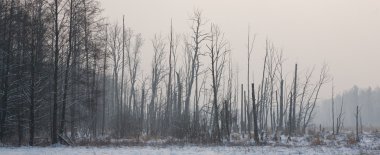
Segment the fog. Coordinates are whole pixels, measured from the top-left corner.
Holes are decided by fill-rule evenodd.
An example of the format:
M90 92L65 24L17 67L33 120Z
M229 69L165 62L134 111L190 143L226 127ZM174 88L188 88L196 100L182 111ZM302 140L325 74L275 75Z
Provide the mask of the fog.
M369 87L365 88L360 88L355 86L350 89L342 93L344 94L339 94L334 98L335 118L335 122L336 124L336 119L340 112L341 107L343 98L342 117L344 120L344 127L351 128L355 126L355 119L356 107L359 106L359 115L361 118L361 122L364 127L380 127L380 122L378 119L380 115L378 111L380 108L380 87L374 88ZM316 125L322 124L323 126L332 127L332 99L326 99L320 104L317 111L319 112L315 114L315 121L314 121Z
M265 39L271 40L277 48L283 49L285 60L285 70L291 70L294 63L298 62L301 72L326 62L329 66L331 76L335 79L334 85L337 93L350 89L354 84L360 87L379 86L380 80L380 72L376 71L380 63L380 48L379 44L380 36L380 1L374 0L307 0L293 0L281 1L271 0L267 1L251 0L238 0L234 1L220 0L196 0L192 1L162 0L158 1L142 0L137 1L129 0L102 0L101 5L104 10L104 14L112 22L121 21L123 15L125 15L127 26L142 34L145 40L142 54L144 58L142 62L144 74L148 74L153 51L150 45L150 41L156 33L169 34L170 20L173 19L173 25L175 32L188 34L190 30L190 24L189 17L194 9L200 9L209 22L218 24L223 30L231 45L234 64L238 64L239 70L246 70L247 61L240 61L245 59L246 53L248 25L251 27L251 32L257 35L252 58L253 71L256 72L255 81L261 80L259 74L262 69L263 60L265 53ZM330 98L331 89L323 87L321 91L321 98ZM239 77L245 77L245 73L241 71Z
M61 144L75 146L152 146L186 144L208 144L226 146L250 146L311 147L315 153L314 146L353 147L348 152L380 149L379 121L380 97L380 60L380 1L376 0L294 0L280 1L238 0L234 1L220 0L196 0L192 1L168 0L153 1L143 0L34 0L28 1L0 0L0 146L57 146ZM327 130L315 130L319 125ZM359 132L359 125L365 129Z

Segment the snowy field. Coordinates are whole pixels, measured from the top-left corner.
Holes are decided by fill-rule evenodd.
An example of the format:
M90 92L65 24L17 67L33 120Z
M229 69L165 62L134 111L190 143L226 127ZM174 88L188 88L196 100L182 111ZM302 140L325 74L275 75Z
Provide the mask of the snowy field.
M223 147L219 146L211 147L187 146L186 147L174 146L170 146L168 147L26 147L0 148L0 154L3 155L117 155L121 154L130 155L188 155L192 154L217 155L253 154L308 154L306 155L313 154L380 154L380 150L366 150L357 148L353 148L341 147L343 148L321 146L315 147L296 147L264 146L260 147L256 146L246 147L228 147L230 146Z
M92 146L85 146L71 147L60 145L53 147L11 147L0 145L0 155L120 155L194 155L235 155L244 154L263 155L302 154L306 155L321 154L333 155L358 154L380 155L380 133L369 133L365 132L360 136L361 141L359 143L349 144L351 132L346 132L335 136L335 138L331 138L331 134L326 133L316 136L292 137L292 141L287 141L286 136L281 136L281 140L277 141L268 140L264 146L255 146L254 141L247 139L235 140L234 143L227 143L223 146L215 146L211 145L205 146L189 144L181 145L174 145L166 144L164 140L154 140L145 142L145 146L131 146L115 145L98 147ZM116 144L116 140L111 143Z

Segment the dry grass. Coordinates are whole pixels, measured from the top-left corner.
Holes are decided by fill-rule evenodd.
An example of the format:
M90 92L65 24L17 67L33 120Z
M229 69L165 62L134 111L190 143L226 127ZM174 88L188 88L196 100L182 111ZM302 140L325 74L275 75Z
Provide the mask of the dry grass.
M347 145L353 145L357 144L356 138L354 134L350 134L348 135L347 136Z
M321 138L319 134L316 134L316 136L315 134L311 143L312 146L322 145L325 144L323 140Z

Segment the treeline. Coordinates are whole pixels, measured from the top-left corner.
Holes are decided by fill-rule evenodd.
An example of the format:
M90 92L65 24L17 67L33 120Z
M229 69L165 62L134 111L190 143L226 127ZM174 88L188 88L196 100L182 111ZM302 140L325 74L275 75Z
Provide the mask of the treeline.
M364 88L360 88L357 86L355 86L350 89L337 94L333 99L334 99L335 124L337 123L337 119L340 113L342 113L342 122L343 128L351 128L355 127L356 123L355 121L356 107L359 106L359 114L360 112L359 121L359 125L366 128L370 128L374 129L380 126L380 123L377 118L379 118L379 114L376 110L380 108L379 100L380 102L380 88L370 88L372 87ZM331 117L332 109L332 100L328 99L321 102L320 107L319 105L318 110L321 115L315 121L315 123L321 124L331 129L332 125L332 121Z
M190 19L190 34L184 35L175 32L172 24L168 23L169 34L165 35L157 34L149 41L144 40L142 35L126 26L123 17L122 24L108 22L102 17L99 2L95 0L32 0L28 1L10 0L1 0L0 5L0 95L1 99L0 138L2 143L17 145L40 145L62 143L75 143L82 140L94 141L106 138L121 139L130 138L138 140L143 136L162 138L172 137L192 142L219 142L230 139L234 132L255 139L257 143L266 139L267 135L277 138L282 134L292 135L304 134L313 117L320 89L328 81L327 66L323 66L314 80L314 68L301 75L296 64L294 71L289 71L294 75L287 80L283 70L284 54L267 39L261 82L257 80L255 85L252 79L249 66L253 53L254 38L248 30L247 49L247 82L239 81L239 72L231 59L231 48L221 28L205 19L200 10L195 10ZM152 53L151 69L145 77L141 68L141 52ZM143 45L152 47L153 51L142 51Z

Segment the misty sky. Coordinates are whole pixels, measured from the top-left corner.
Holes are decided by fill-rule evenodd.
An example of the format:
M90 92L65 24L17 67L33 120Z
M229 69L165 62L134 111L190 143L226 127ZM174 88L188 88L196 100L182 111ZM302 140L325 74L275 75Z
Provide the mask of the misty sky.
M252 64L255 72L255 80L260 80L259 74L261 70L265 51L265 39L269 38L278 48L282 48L286 59L285 68L289 79L292 75L294 63L298 61L301 74L315 65L317 69L325 62L329 65L331 74L334 78L334 84L337 93L350 88L355 84L360 87L379 86L380 80L380 0L374 0L255 0L125 0L100 0L105 15L112 22L121 21L123 13L126 17L126 26L130 27L137 32L142 33L145 40L143 50L143 66L144 74L149 73L152 51L151 40L156 32L165 35L169 32L170 21L172 17L174 29L178 33L190 33L189 17L195 8L202 10L205 17L211 22L219 25L224 32L227 39L231 44L233 61L239 65L241 76L246 81L245 74L241 73L246 71L246 48L248 24L251 28L251 32L257 34L257 40L255 44ZM322 97L329 97L331 89L330 84L322 90Z

